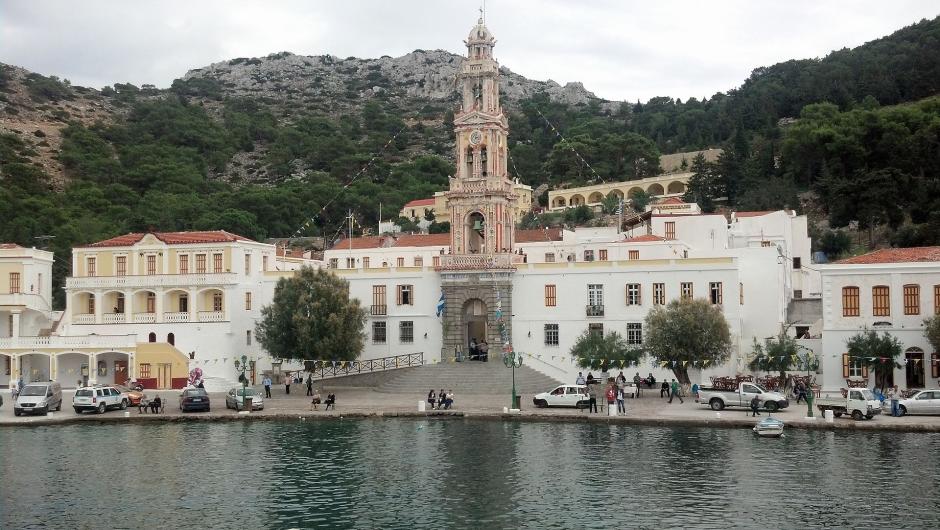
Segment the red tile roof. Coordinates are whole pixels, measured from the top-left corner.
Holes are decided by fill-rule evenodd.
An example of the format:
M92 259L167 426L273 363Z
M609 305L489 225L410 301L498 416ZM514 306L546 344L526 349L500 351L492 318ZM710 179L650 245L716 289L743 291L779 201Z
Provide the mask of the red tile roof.
M686 204L686 202L682 200L677 197L670 197L655 204L665 204L669 205L680 204Z
M893 263L926 262L940 262L940 246L935 246L931 247L891 248L878 250L861 255L834 262L837 264L870 264Z
M774 211L740 211L738 212L734 212L734 216L737 218L753 217L757 217L766 215L776 212Z
M646 242L654 242L665 241L664 237L649 234L642 235L625 239L623 242L633 243Z
M13 249L24 248L19 245L11 243L0 243L0 249Z
M532 243L550 241L561 241L563 237L561 228L548 228L545 229L516 230L515 235L516 243Z
M374 248L379 248L386 245L383 244L387 236L364 236L362 237L356 237L351 240L347 238L343 238L330 248L330 250L345 250L349 249L356 250Z
M215 243L242 241L254 241L245 237L220 230L216 231L170 232L152 232L157 239L167 244L192 244ZM131 246L142 240L146 233L129 233L109 239L78 247L114 247Z
M439 233L437 234L404 234L398 236L393 246L398 247L412 247L435 246L450 246L450 233Z
M429 198L427 199L421 199L413 200L409 202L404 205L405 208L409 207L426 206L435 205L435 198Z

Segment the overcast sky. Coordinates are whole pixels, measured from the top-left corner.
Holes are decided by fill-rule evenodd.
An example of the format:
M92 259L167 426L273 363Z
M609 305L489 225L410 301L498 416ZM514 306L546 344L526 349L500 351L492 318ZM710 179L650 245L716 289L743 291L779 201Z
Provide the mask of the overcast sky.
M940 15L938 0L779 0L775 2L752 0L647 0L640 2L608 0L488 0L487 24L498 40L496 55L501 64L527 77L560 82L579 81L600 97L616 100L646 100L652 96L703 97L739 86L754 68L793 58L821 57L835 49L857 46L920 20ZM463 40L478 17L479 2L440 0L249 1L225 0L0 0L0 60L41 73L71 79L72 83L99 88L119 81L165 87L188 70L235 57L263 56L280 50L300 54L369 57L398 56L417 49L442 49L463 54Z

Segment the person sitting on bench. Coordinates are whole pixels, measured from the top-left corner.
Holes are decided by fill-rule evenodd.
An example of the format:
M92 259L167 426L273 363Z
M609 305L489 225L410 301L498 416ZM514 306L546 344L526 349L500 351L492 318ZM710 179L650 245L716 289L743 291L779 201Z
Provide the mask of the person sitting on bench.
M325 410L329 410L332 407L334 411L335 409L335 402L336 398L334 393L329 393L326 399L325 404Z
M446 410L450 409L453 404L454 400L454 395L452 390L450 390L446 395L446 397L444 403L444 409Z
M152 413L157 413L162 407L162 402L161 397L157 396L152 400L150 401L149 405Z
M313 389L312 394L312 399L311 403L312 407L314 410L318 410L318 407L321 402L321 396L318 390L317 389Z

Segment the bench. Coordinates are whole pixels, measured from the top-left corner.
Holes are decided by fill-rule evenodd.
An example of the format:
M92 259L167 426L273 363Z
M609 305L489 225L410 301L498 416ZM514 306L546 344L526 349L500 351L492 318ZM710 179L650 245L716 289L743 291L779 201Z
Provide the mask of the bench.
M142 398L138 406L139 414L144 413L150 411L150 404L152 400ZM158 409L160 413L164 413L165 411L166 400L161 399L160 408Z

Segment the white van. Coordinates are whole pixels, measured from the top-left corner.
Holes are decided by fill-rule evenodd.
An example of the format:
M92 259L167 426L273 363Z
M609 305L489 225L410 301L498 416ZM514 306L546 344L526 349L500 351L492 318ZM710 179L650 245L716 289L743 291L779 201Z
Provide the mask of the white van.
M48 382L36 382L25 385L14 403L14 415L19 416L24 413L31 414L45 414L51 410L61 411L62 402L61 385L57 382L52 381Z

